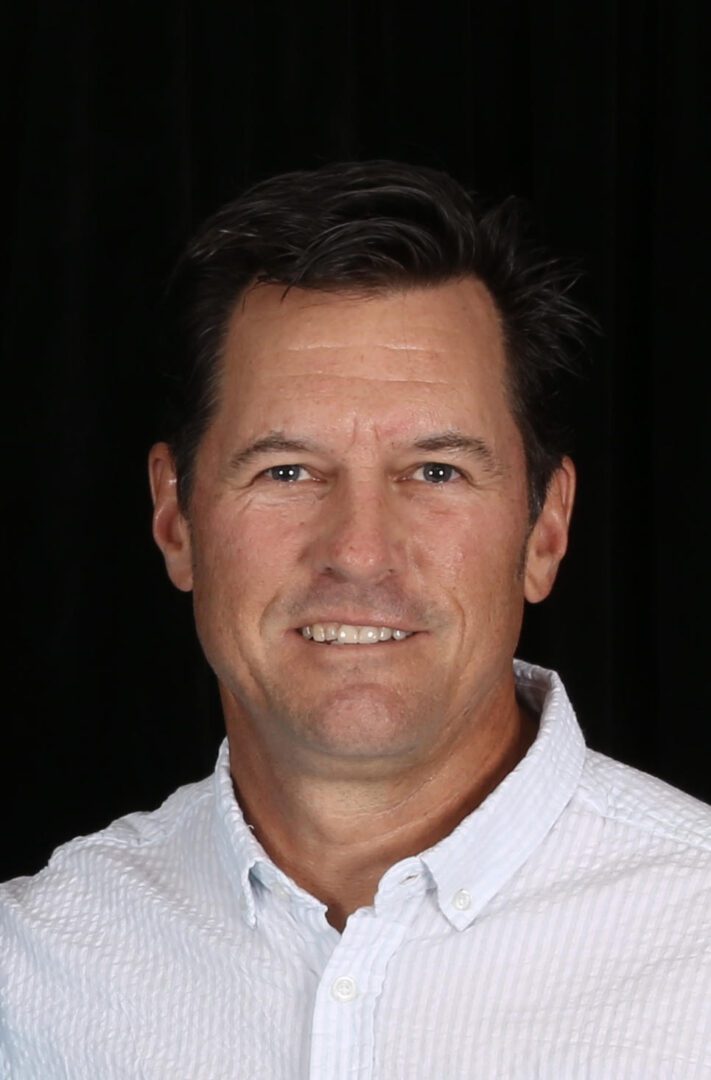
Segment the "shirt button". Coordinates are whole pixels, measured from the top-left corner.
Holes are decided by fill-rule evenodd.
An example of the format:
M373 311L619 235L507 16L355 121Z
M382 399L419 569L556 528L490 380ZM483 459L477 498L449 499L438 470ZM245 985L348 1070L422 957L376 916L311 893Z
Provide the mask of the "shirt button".
M332 997L339 1002L350 1002L356 998L358 991L357 985L354 979L349 976L344 976L336 979L332 985L331 990Z
M465 889L461 889L455 893L452 902L454 907L458 910L463 911L468 909L471 905L471 894Z

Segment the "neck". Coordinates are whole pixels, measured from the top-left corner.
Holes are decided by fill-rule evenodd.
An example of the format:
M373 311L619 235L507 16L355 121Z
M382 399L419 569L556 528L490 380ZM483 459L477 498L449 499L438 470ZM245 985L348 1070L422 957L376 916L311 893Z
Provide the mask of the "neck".
M300 769L292 756L270 754L245 716L225 700L232 775L242 812L269 856L293 881L327 905L329 922L341 932L351 912L372 904L381 877L394 863L428 849L449 834L463 818L475 809L524 756L536 736L537 721L516 702L513 687L506 708L496 710L496 714L472 723L460 745L448 747L446 753L375 778Z

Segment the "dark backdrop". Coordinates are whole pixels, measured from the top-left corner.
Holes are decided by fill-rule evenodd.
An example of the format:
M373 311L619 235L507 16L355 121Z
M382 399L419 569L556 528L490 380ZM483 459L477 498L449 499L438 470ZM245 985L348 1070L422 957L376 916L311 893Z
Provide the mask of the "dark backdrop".
M571 548L554 598L531 612L520 654L562 671L591 744L705 798L711 797L705 691L706 631L704 508L708 475L706 369L709 127L703 109L702 52L708 41L704 0L572 3L568 0L442 0L423 15L394 0L271 3L266 0L70 3L17 0L1 46L6 115L4 248L2 408L5 457L6 698L2 769L11 818L4 816L3 876L36 871L59 841L101 827L121 812L154 806L174 787L210 771L221 730L214 690L194 644L189 599L171 590L150 539L145 455L155 431L160 392L155 349L156 307L170 265L196 223L246 183L276 171L347 157L391 156L442 167L485 193L525 195L548 243L587 268L577 294L598 316L603 331L573 402L581 491Z

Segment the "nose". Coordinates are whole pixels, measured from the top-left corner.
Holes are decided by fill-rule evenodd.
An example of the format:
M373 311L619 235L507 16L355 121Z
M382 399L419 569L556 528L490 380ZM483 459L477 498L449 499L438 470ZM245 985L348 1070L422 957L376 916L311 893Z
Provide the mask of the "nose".
M363 479L344 481L323 502L318 531L312 551L317 571L353 583L374 584L397 573L402 568L405 552L405 531L398 512L396 495L388 490L386 483Z

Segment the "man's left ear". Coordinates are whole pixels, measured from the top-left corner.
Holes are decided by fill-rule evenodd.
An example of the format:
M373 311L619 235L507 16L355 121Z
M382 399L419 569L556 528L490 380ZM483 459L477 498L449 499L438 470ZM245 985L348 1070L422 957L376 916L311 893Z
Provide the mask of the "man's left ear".
M565 457L551 479L543 507L528 538L524 578L524 596L529 602L536 603L546 598L553 587L560 563L567 549L569 526L574 501L576 477L575 468L571 460Z

